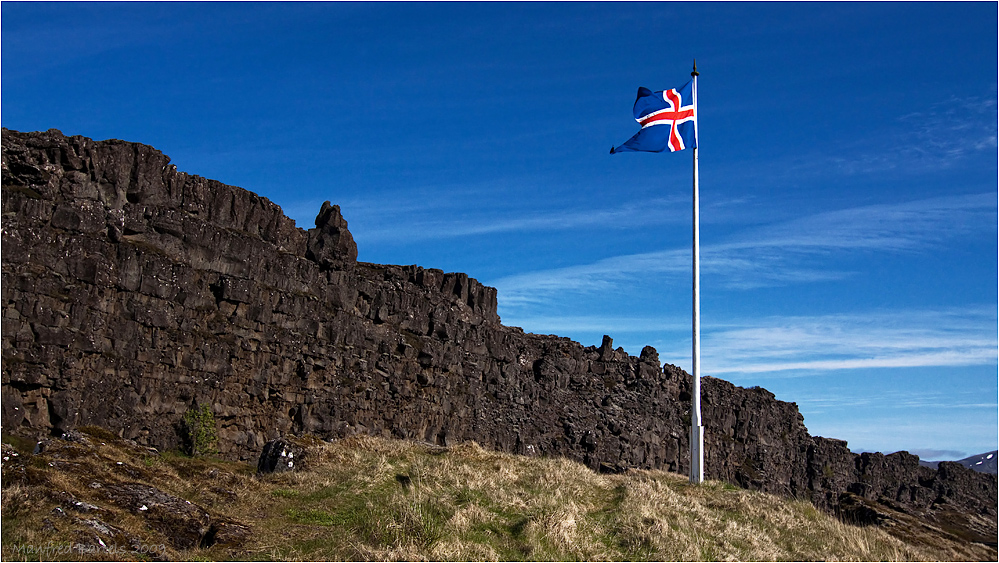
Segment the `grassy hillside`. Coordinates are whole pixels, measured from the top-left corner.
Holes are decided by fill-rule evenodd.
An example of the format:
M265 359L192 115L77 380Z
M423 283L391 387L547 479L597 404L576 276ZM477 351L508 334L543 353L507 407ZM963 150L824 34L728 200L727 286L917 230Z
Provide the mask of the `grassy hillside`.
M486 451L474 444L442 448L361 436L334 443L312 442L304 471L256 477L251 465L151 451L118 439L101 429L89 428L77 442L53 440L40 455L30 455L29 443L4 446L2 556L4 560L46 559L319 560L941 560L994 558L976 546L937 538L931 542L901 539L878 527L854 527L816 510L811 504L748 491L715 481L696 487L677 474L639 470L622 475L599 475L576 463L558 459L526 458ZM193 520L214 522L210 537L191 547L181 541ZM156 489L155 502L122 500L121 493Z

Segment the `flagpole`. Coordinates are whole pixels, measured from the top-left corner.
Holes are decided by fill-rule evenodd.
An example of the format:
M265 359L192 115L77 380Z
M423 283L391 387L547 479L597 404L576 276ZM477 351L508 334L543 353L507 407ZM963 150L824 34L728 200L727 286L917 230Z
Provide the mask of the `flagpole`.
M700 484L704 478L704 437L701 417L700 362L700 316L699 295L700 291L699 268L699 205L698 182L698 151L696 137L698 116L697 99L697 72L695 59L691 74L693 82L692 93L694 107L695 143L693 150L693 274L692 335L693 339L692 352L692 371L693 387L691 413L690 456L691 460L690 473L690 483Z

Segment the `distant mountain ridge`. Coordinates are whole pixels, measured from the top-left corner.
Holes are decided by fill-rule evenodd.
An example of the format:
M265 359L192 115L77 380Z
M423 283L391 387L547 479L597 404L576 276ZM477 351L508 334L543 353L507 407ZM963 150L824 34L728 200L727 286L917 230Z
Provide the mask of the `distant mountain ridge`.
M993 451L981 454L973 455L955 462L968 468L978 472L996 475L999 474L999 469L997 469L997 458L999 458L999 450L993 450ZM941 461L926 461L920 460L920 465L933 469L937 468Z

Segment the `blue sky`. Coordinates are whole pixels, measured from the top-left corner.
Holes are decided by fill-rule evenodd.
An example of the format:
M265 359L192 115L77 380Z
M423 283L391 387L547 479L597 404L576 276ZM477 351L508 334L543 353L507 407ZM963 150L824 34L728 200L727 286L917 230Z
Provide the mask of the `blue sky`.
M179 169L249 189L277 202L302 228L309 228L324 199L339 204L359 246L359 260L459 270L498 288L503 323L596 345L606 333L633 355L651 343L665 361L690 369L691 152L607 154L638 130L630 111L639 85L657 90L683 85L695 57L698 63L702 272L702 370L743 386L760 385L799 405L811 434L847 439L854 451L912 451L930 459L955 459L997 448L997 349L997 3L439 3L2 3L0 118L4 127L144 142L169 154Z

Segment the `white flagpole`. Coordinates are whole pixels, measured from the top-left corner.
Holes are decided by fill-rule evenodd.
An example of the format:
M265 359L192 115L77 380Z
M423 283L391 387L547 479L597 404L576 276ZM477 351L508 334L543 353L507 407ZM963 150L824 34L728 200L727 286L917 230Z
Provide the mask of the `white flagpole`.
M695 142L693 150L693 284L692 371L693 387L691 413L690 456L691 460L690 473L690 483L699 484L704 480L704 437L701 416L700 393L700 318L699 295L700 291L699 274L699 205L698 182L698 150ZM698 110L697 105L697 77L696 60L691 75L693 80L692 91L694 109L695 139L697 135Z

